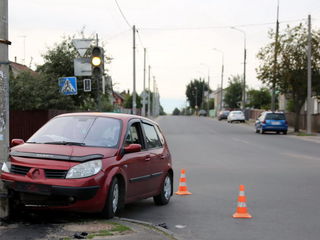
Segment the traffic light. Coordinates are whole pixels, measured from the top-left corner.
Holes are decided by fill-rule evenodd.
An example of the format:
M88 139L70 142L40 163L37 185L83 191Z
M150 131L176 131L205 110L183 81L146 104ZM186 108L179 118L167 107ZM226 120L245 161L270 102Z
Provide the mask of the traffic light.
M91 57L92 75L93 76L97 77L101 77L103 75L104 71L104 52L103 48L99 47L93 47Z

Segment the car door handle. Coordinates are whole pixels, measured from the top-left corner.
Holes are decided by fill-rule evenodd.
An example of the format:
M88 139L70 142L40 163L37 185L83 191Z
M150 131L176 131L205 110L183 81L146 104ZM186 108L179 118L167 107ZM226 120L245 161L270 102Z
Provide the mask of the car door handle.
M166 159L165 158L164 154L163 156L162 154L160 158L162 159L160 160L162 160Z
M145 161L150 161L151 159L152 158L148 155L147 157L146 155Z

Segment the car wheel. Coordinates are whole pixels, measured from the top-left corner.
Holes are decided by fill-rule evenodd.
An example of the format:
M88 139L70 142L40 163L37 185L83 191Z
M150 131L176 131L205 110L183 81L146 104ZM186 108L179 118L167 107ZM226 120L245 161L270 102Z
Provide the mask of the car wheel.
M256 133L260 133L260 130L258 129L255 130Z
M280 131L276 131L276 134L280 134Z
M161 191L159 195L153 197L155 205L165 205L169 203L172 193L172 179L171 175L167 174L162 185L162 187Z
M118 213L120 209L120 187L119 182L117 178L114 178L111 184L108 192L108 196L106 200L105 206L102 213L105 218L109 219L114 217L116 213Z
M283 131L283 134L286 135L287 133L287 131Z

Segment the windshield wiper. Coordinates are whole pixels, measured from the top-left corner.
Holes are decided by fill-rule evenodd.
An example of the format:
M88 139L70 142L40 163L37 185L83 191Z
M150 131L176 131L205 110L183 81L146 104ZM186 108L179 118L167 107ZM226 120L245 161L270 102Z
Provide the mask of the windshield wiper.
M81 146L85 146L85 143L76 142L64 141L54 141L52 142L45 142L42 144L46 144L61 145L72 145Z

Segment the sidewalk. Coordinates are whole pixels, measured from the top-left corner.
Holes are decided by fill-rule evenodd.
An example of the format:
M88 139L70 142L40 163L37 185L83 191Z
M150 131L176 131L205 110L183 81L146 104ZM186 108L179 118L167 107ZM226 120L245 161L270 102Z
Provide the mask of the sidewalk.
M102 219L86 221L85 223L79 222L72 223L67 220L60 220L60 223L55 223L49 220L40 220L40 222L16 222L10 223L0 222L0 239L13 240L30 240L60 240L83 239L91 239L100 240L111 239L124 240L128 239L135 240L178 240L173 233L166 229L147 222L144 222L131 219L115 218L108 220L102 220ZM119 224L115 226L119 229L125 229L122 231L111 231L112 236L109 235L110 225ZM88 237L81 233L88 234Z

